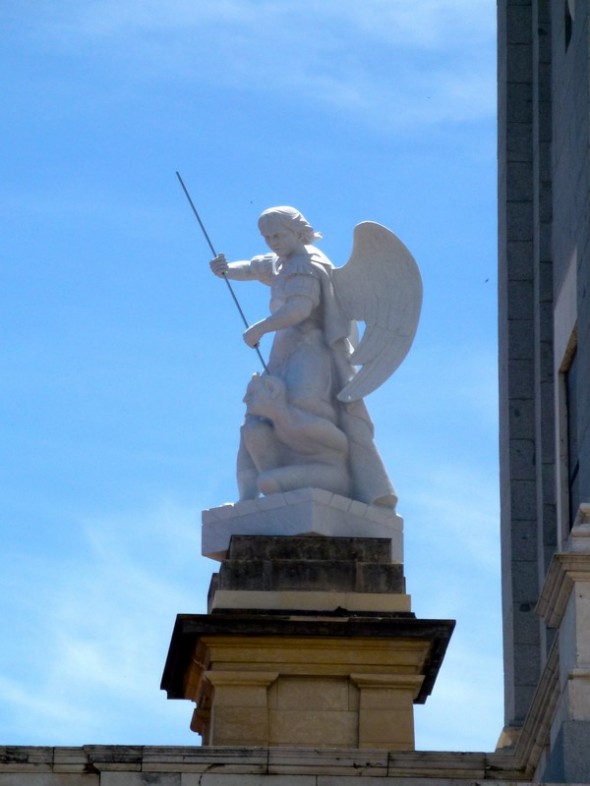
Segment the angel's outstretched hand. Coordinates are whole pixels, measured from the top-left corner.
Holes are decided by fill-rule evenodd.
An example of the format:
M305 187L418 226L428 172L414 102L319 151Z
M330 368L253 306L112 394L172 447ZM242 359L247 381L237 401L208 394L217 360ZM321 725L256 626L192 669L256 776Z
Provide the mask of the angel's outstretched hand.
M216 276L221 277L225 277L227 274L229 268L228 263L223 253L216 256L209 264L212 271Z

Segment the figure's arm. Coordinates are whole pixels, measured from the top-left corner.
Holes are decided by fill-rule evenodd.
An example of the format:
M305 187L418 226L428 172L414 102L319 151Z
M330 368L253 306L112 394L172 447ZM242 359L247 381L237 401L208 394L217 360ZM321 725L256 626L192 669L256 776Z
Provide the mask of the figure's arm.
M290 289L285 304L267 318L256 323L247 329L243 335L245 343L251 347L256 347L263 335L296 325L308 318L320 301L320 281L312 276L303 275L292 277Z
M251 347L255 347L259 342L263 335L298 324L310 316L313 310L314 306L313 302L305 296L293 296L288 299L286 303L273 314L249 327L244 333L243 337L246 344Z
M221 278L226 278L234 280L249 280L255 277L251 268L251 261L240 261L228 263L224 254L219 254L209 263L212 271L215 275Z

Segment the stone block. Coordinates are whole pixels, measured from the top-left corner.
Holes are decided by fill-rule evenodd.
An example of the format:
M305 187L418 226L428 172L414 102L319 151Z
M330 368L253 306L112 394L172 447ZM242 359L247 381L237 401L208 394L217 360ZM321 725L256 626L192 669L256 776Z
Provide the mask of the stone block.
M514 43L507 46L507 55L508 53L506 68L507 77L509 82L521 82L525 83L530 81L532 76L532 55L531 46L526 43Z
M532 162L528 161L513 161L508 163L506 172L508 192L510 196L510 200L524 200L530 198L532 183L533 171Z
M89 775L85 773L65 773L45 772L47 773L26 771L26 774L16 772L4 772L0 773L0 786L99 786L99 778L97 774Z
M4 777L9 773L13 771L21 773L29 772L39 774L46 772L51 773L54 756L54 749L47 746L29 747L31 746L6 746L2 745L0 748L0 762L1 772Z
M348 711L333 711L315 710L311 712L305 709L298 711L270 711L270 744L275 745L312 746L317 745L320 740L323 747L357 747L357 731L358 717L356 712Z
M590 783L590 759L588 755L588 741L590 737L590 721L566 721L562 727L548 759L548 764L543 776L544 782L565 783Z
M538 644L520 644L515 650L514 663L515 661L515 683L516 693L520 688L522 699L522 705L526 711L530 705L535 689L539 679L541 667L540 662L540 657Z
M511 399L533 399L535 390L535 374L534 363L532 359L518 359L510 358L508 364L508 394ZM512 320L509 326L510 334L510 340L515 334L515 330L522 330L527 328L523 321L517 320Z
M510 458L511 466L511 477L515 480L534 480L536 476L536 465L535 458L536 454L535 447L535 443L533 439L512 439L511 444Z
M359 537L348 538L344 537L332 538L317 536L299 536L285 537L236 535L231 538L228 559L243 560L259 559L272 560L282 559L315 560L352 560L360 562L374 562L389 563L391 559L391 547L388 539Z
M533 320L534 288L532 280L528 281L519 281L511 281L508 290L508 318L518 320ZM529 330L533 326L524 325L522 332Z
M538 551L537 534L534 522L516 520L513 524L511 534L511 559L516 562L524 561L529 562L535 562Z
M304 590L310 591L315 590L351 591L355 588L356 566L354 562L317 560L281 560L267 561L255 560L249 561L225 560L219 573L218 586L220 590L273 591Z
M510 431L512 439L518 439L529 438L534 434L535 422L534 418L535 412L534 402L531 398L526 400L519 400L511 401L509 405L509 413Z
M529 125L529 132L532 136L531 126L532 102L532 85L529 83L511 83L506 95L505 114L504 119L510 126L510 132L512 129L512 124L525 124Z
M216 706L257 707L266 707L267 703L267 687L253 687L236 685L231 687L217 685L215 698Z
M528 280L532 278L533 272L532 268L533 250L533 245L531 241L514 241L507 243L506 251L509 262L508 276L510 281L517 280Z
M351 591L355 589L356 571L356 564L351 561L339 561L316 560L312 561L273 561L272 566L272 581L271 588L280 590L315 589L342 591Z
M384 748L394 750L414 750L414 732L412 707L408 711L380 709L360 710L359 717L359 748Z
M509 45L518 44L530 44L532 40L532 11L529 3L520 5L509 4L507 8L507 35L506 40Z
M586 669L578 669L570 672L568 676L567 689L567 700L570 720L579 721L590 722L590 670Z
M265 568L270 568L270 564L259 560L253 560L249 561L243 560L238 561L230 560L226 560L216 579L217 588L226 590L239 589L250 590L270 588L269 583L269 577L265 575Z
M157 773L127 772L107 772L101 773L101 786L181 786L181 777L180 773Z
M361 710L387 710L392 711L396 710L411 711L413 702L413 695L407 691L402 691L394 689L380 688L364 688L360 694L360 706Z
M296 749L278 746L268 751L268 765L270 773L293 774L313 773L315 786L321 786L328 782L335 786L349 782L348 773L354 778L354 782L350 778L351 786L357 786L365 782L358 779L362 776L368 776L372 779L376 777L383 778L387 774L388 754L384 751L359 751L356 747L345 749L300 748ZM381 784L381 780L375 783Z
M536 495L537 485L535 480L522 480L518 481L513 481L510 486L510 503L512 520L526 521L530 526L534 526L536 520L537 510L537 502Z
M235 535L289 536L308 535L321 535L333 538L376 538L389 540L391 549L390 559L394 562L403 563L403 519L392 510L376 506L371 506L351 500L347 510L343 510L343 497L319 489L303 489L279 495L271 495L255 500L235 503L204 511L202 515L202 554L222 562L227 556L231 538Z
M316 780L315 776L309 775L269 775L265 773L263 777L256 775L237 774L231 775L224 773L207 773L202 775L199 779L186 784L183 782L183 786L317 786Z
M533 205L532 201L517 201L509 203L509 208L507 216L507 225L506 229L508 239L512 241L525 241L530 240L533 235Z
M351 612L409 613L411 609L411 596L401 593L377 593L322 591L276 591L217 590L211 594L209 612L235 610L283 610L291 613L308 611L313 612L340 611Z
M534 613L534 609L539 593L539 587L538 566L536 561L520 561L512 560L513 574L512 583L514 602L520 604L529 604L529 608L525 610Z
M402 564L359 562L349 560L298 558L294 559L226 559L212 583L211 597L220 591L273 592L306 591L310 592L367 593L405 593L405 582ZM291 538L276 538L272 540L284 540L286 545L284 552L289 551ZM265 541L267 538L253 538L252 541ZM235 549L230 548L230 555L235 554ZM385 547L389 552L389 543L385 542ZM211 607L218 605L212 600ZM333 542L338 539L329 539Z
M213 746L265 746L269 744L269 721L267 708L261 708L226 706L217 706L213 709L211 730L209 744Z
M371 563L359 563L357 566L355 591L369 593L405 593L405 579L403 573L403 566L395 564L384 565Z
M201 786L201 779L212 770L225 776L236 774L242 777L248 774L267 773L268 748L264 747L227 747L223 750L208 747L188 746L164 746L160 747L146 746L143 750L142 770L151 775L161 772L181 772L181 786Z
M276 708L292 710L317 710L331 711L336 710L349 711L349 682L347 678L316 678L312 677L295 679L286 677L279 679L273 687L273 691L276 695Z

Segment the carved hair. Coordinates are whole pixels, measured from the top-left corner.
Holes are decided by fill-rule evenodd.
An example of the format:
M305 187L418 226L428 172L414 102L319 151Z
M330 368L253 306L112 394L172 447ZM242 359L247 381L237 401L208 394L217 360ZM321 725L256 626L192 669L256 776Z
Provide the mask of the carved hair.
M315 231L302 214L294 208L289 206L280 206L267 209L260 215L258 223L261 232L265 223L272 219L278 221L280 225L296 233L299 239L306 244L310 244L322 237L321 233Z

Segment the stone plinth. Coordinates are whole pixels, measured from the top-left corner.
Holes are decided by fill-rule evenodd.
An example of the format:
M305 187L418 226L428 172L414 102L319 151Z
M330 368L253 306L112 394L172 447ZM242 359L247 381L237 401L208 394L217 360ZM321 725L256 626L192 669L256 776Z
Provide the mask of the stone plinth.
M333 538L313 536L281 537L233 536L227 558L212 579L208 607L209 612L240 609L326 612L340 610L351 612L410 612L410 598L405 592L403 565L391 562L391 542L386 538Z
M278 494L272 494L258 499L229 504L203 511L202 518L202 554L222 562L226 557L232 535L262 535L275 536L318 535L337 538L363 537L386 538L391 544L391 561L403 564L403 519L392 510L384 507L365 504L342 496L318 489L309 488Z
M302 746L414 750L413 703L424 703L431 690L454 624L450 621L416 620L413 615L361 617L328 615L320 618L289 618L276 614L219 614L178 616L162 682L169 698L189 699L197 703L191 728L201 734L205 745Z
M410 610L402 564L391 562L391 540L371 537L267 536L234 535L219 572L211 581L208 615L178 615L162 681L169 698L188 699L197 703L191 728L201 734L207 746L283 746L329 748L386 748L392 750L414 750L413 703L424 703L431 690L454 625L452 621L417 620Z

